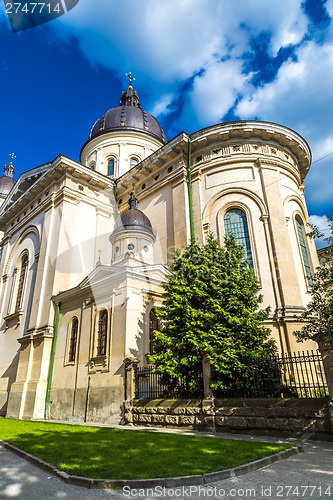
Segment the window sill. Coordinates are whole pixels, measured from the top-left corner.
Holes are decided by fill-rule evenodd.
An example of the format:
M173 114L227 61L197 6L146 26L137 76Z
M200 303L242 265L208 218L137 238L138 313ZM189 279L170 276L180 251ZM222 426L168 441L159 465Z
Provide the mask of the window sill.
M89 372L92 373L101 372L105 372L109 371L109 359L107 355L103 355L101 356L95 356L90 359L89 364Z
M64 366L75 366L76 362L75 364L75 361L66 361L64 364Z
M10 314L4 317L4 318L6 325L6 329L8 329L11 324L12 323L17 326L20 325L22 316L23 316L23 309L20 309Z

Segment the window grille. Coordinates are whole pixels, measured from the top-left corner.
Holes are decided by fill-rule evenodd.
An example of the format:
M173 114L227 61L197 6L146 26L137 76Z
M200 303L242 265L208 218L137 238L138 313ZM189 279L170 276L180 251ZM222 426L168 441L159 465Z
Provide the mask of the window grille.
M22 307L23 297L23 293L25 281L28 265L28 255L26 254L22 256L21 263L20 274L19 278L17 294L16 299L15 311L17 311Z
M79 319L75 318L72 321L71 325L70 334L69 347L68 362L75 362L76 350L77 341L78 329L78 320Z
M149 314L149 351L147 351L151 354L153 353L154 343L154 336L153 334L154 330L159 330L160 327L158 318L156 314L155 308L152 308Z
M107 312L106 310L102 310L99 314L98 326L97 343L97 356L105 356L106 354L107 329Z
M228 235L232 234L238 244L243 246L245 253L245 257L247 260L250 268L253 269L253 261L250 241L247 220L246 215L243 211L239 209L234 208L227 211L224 217L224 222L225 234Z
M301 252L302 259L304 267L306 279L308 284L312 286L312 276L309 258L308 251L306 243L306 239L304 229L304 225L302 221L301 221L299 217L296 217L295 220L298 238Z

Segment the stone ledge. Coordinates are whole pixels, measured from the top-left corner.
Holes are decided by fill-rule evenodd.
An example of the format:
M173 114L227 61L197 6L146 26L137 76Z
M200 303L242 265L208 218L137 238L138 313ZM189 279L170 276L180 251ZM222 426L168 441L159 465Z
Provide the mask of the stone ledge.
M264 433L271 430L277 433L312 433L314 438L319 433L332 434L332 425L329 415L328 398L310 399L278 398L258 398L256 399L215 399L213 407L211 400L206 407L205 401L195 400L134 400L132 410L132 420L127 419L126 422L145 425L154 424L164 427L177 427L200 430L225 431L260 431Z
M302 446L296 446L261 459L230 469L198 475L136 480L121 480L95 479L79 476L71 475L59 470L54 466L4 441L0 440L0 445L36 466L47 472L51 473L66 483L81 486L90 489L121 489L127 486L133 488L152 488L159 486L168 488L178 486L202 485L245 474L261 468L304 451Z

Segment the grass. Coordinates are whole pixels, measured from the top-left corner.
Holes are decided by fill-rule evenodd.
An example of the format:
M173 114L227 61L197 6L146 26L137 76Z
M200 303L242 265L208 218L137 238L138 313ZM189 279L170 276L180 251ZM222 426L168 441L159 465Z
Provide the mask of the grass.
M289 448L288 445L220 439L207 437L105 428L26 421L0 418L0 438L25 451L44 460L71 475L78 475L92 478L115 479L139 479L168 477L206 473L230 468L259 459Z

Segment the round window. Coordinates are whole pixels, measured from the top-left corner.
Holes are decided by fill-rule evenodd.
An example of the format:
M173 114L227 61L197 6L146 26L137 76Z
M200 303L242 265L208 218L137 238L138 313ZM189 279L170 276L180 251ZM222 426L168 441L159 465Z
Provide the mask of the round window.
M128 244L128 250L130 250L130 251L134 249L134 245L132 244Z

